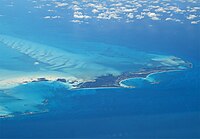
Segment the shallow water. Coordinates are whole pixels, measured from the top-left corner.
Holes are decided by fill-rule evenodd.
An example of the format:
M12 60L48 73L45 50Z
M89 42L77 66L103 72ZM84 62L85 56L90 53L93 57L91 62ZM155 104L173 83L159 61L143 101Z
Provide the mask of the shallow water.
M9 116L9 118L4 118L0 119L0 138L12 138L65 137L141 137L148 138L163 137L196 138L200 137L199 131L200 119L199 89L200 79L200 65L199 61L200 57L199 50L200 43L198 37L200 34L199 24L191 24L191 20L187 19L190 13L181 13L172 12L182 23L173 21L169 22L164 19L170 15L165 15L158 17L163 19L158 21L150 20L146 14L143 20L135 20L127 24L125 16L121 15L122 19L118 20L113 19L107 20L103 20L95 18L89 19L82 19L83 23L78 23L70 22L74 19L72 9L68 7L55 7L55 3L51 1L23 1L17 2L10 0L2 0L0 3L1 7L0 14L0 117ZM171 69L177 71L152 74L145 78L131 78L122 82L127 86L137 87L135 88L102 88L72 89L72 82L56 82L57 79L64 78L75 83L80 82L97 79L99 77L107 75L119 75L125 72L140 72L146 69L153 70L159 67L163 69ZM172 2L171 5L175 6L179 5L183 9L190 5L189 11L191 7L199 7L199 2L190 2L184 3L177 1L177 4ZM42 17L49 16L62 16L62 18L48 19ZM37 78L47 78L53 81L38 81ZM54 14L47 10L57 10ZM199 9L196 10L195 15L199 15ZM193 67L191 69L189 63L192 63ZM197 16L195 21L200 20ZM80 7L85 4L79 4ZM37 8L38 4L41 8ZM159 6L164 4L160 3Z

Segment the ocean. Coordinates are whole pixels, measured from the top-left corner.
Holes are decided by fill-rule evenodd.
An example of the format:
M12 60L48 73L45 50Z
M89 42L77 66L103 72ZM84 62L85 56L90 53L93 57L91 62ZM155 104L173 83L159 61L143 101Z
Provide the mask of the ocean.
M81 7L82 1L75 2L57 1L57 8L53 5L55 1L48 0L44 1L36 0L36 2L29 0L16 1L10 0L1 0L0 5L0 96L0 116L9 116L4 118L0 118L0 138L116 138L199 138L200 136L200 68L200 42L199 38L200 34L200 23L194 24L183 18L181 13L175 16L181 20L181 22L176 22L164 20L152 20L145 17L144 19L125 22L123 16L117 20L96 18L92 18L84 16L85 19L79 21L83 15L79 13L75 16L71 15L75 12L71 9L70 2ZM107 87L108 81L103 82L101 87L89 88L73 88L76 82L89 81L108 74L119 77L122 72L137 72L141 70L148 69L156 71L146 77L124 79L122 83L131 88L115 87ZM180 3L182 2L178 1L169 3L184 9L186 7L199 7L199 1ZM70 82L59 82L57 78L61 79L65 77L69 78ZM200 10L196 8L195 16L200 19ZM103 5L109 5L113 1L102 1ZM72 18L79 16L77 23ZM69 4L68 8L64 8L65 2ZM85 13L90 10L83 6ZM158 1L158 5L168 5ZM192 67L188 67L187 63L191 63ZM158 69L165 72L156 72ZM166 12L162 17L167 17ZM72 87L71 82L75 82ZM182 12L186 15L189 13ZM151 18L155 19L155 15ZM51 10L56 12L51 13ZM37 80L41 77L40 81Z

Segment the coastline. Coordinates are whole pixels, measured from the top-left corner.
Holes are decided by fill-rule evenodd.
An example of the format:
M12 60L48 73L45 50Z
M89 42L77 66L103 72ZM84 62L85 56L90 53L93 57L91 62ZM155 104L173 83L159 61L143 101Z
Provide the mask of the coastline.
M183 71L185 70L176 69L172 69L170 70L157 70L141 72L137 72L133 74L132 72L131 76L135 75L133 76L135 77L125 78L125 76L120 76L121 78L123 77L126 79L120 80L119 79L119 78L114 77L114 79L118 79L119 80L115 80L115 84L109 86L105 86L106 83L106 81L104 85L103 83L102 86L95 86L85 87L87 86L81 87L80 84L89 83L87 82L91 83L91 81L85 82L81 82L77 80L76 81L72 80L67 80L63 78L54 77L50 76L43 78L25 78L30 80L29 81L31 82L27 82L28 81L27 80L17 80L23 82L20 84L18 81L18 85L25 84L27 84L33 82L40 82L44 81L49 82L57 81L63 83L69 87L68 89L72 91L75 90L84 90L101 89L110 89L127 88L137 88L134 86L129 86L122 83L124 81L137 78L141 78L146 79L148 80L149 76L156 74L170 72ZM4 114L0 115L0 119L8 118L12 118L15 117L15 114L11 113L7 113L9 114ZM28 115L32 115L41 113L48 112L48 111L37 112L31 111L29 112L25 112L19 115L24 115L24 116ZM94 80L93 82L95 85L96 81L96 80ZM101 77L100 77L100 79L105 79ZM109 75L107 76L111 77L111 75ZM106 76L102 76L105 77L106 79ZM70 79L69 76L68 79ZM96 84L98 85L98 83Z
M154 81L149 81L151 80L147 78L150 78L150 76L162 73L173 72L178 72L193 68L193 64L189 62L186 63L189 63L189 67L188 68L178 69L162 70L164 71L153 72L148 74L144 77L138 77L128 78L120 81L119 83L122 87L129 88L137 88L134 86L128 86L122 83L124 81L132 79L141 78L145 80L147 80L152 83L156 82Z
M69 88L72 88L81 82L85 82L84 81L83 79L79 79L73 76L69 76L62 74L54 72L44 73L45 72L37 73L29 73L29 74L18 72L3 71L2 73L7 73L9 76L7 78L3 76L0 79L0 90L5 90L10 89L16 87L20 85L26 84L34 82L48 81L51 82L56 81L60 82L69 86Z
M60 75L58 76L51 74L53 75L42 75L44 76L38 75L33 75L29 76L17 77L10 79L4 80L0 80L0 90L10 89L17 86L24 84L28 84L29 83L46 81L48 82L52 82L56 81L64 84L68 86L69 88L69 90L73 90L92 89L99 89L118 88L135 88L135 86L129 86L122 83L124 81L137 78L141 78L153 82L148 79L151 75L155 75L156 74L170 72L183 71L186 69L156 69L154 70L150 70L135 72L131 72L123 73L120 75L119 76L115 76L110 74L105 76L98 77L94 80L86 80L80 79L73 77L67 76L69 77L63 76L61 77Z
M140 78L148 81L152 83L155 83L155 81L151 81L151 80L147 78L150 78L150 76L162 73L173 72L178 72L183 71L185 70L176 69L178 70L173 70L163 71L153 72L144 77L137 77L129 78L122 80L119 82L120 86L124 87L125 88L137 88L134 86L129 86L122 83L123 82L129 80Z
M147 70L136 72L132 72L122 73L121 75L117 76L110 75L99 77L95 80L90 82L84 82L78 85L78 87L74 89L80 89L78 90L85 89L99 89L116 88L137 88L134 86L129 86L122 83L124 81L137 78L142 78L146 80L148 80L153 83L156 81L150 81L150 79L147 79L152 75L153 75L161 73L172 72L183 71L189 69L193 67L192 63L188 63L191 65L187 68L181 69L172 67L172 69L163 69L165 68L151 70ZM105 79L112 79L108 83L106 82L107 80ZM100 82L103 80L105 82Z
M71 91L76 90L82 90L103 89L107 89L128 88L137 88L134 86L129 86L125 84L121 83L124 81L136 78L141 78L149 80L148 78L152 75L162 73L168 72L183 71L192 68L192 64L188 62L185 63L185 68L180 67L180 65L174 66L169 67L163 66L152 68L145 68L138 70L140 71L132 72L125 72L118 75L117 76L112 74L101 76L94 79L83 79L72 76L58 72L35 72L29 73L19 72L3 71L2 74L8 73L8 76L1 76L0 81L0 90L8 90L21 85L26 84L38 82L45 82L49 83L56 82L66 85L66 89ZM16 113L7 113L3 114L0 114L0 118L5 118L14 117ZM29 112L24 112L20 115L29 115L35 114L39 113L35 111L31 111Z

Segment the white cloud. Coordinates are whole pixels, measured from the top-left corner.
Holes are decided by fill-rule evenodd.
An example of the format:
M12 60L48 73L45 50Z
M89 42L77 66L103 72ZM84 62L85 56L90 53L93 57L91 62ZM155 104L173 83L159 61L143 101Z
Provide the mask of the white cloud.
M200 21L200 20L198 21L192 21L191 24L198 24Z
M83 15L81 12L77 11L75 11L74 14L74 18L84 19L88 19L91 18L91 17L87 15Z
M92 12L93 13L95 14L99 12L97 9L93 9Z
M197 17L196 15L190 15L186 17L188 18L186 19L191 20Z
M60 12L59 7L62 11L62 17L64 17L63 13L67 12L66 13L66 17L72 14L74 22L78 22L82 21L81 19L92 19L97 20L101 19L112 20L117 20L121 22L126 22L130 23L136 19L142 19L149 18L152 20L158 20L178 22L180 23L185 22L190 19L193 25L197 23L195 22L200 20L200 15L198 14L200 11L200 1L196 0L176 0L176 2L172 2L172 0L115 0L102 1L94 0L82 0L78 1L78 0L73 1L63 0L33 0L32 3L34 6L34 8L38 8L38 10L43 10L43 8L49 9L48 12L59 13ZM58 18L62 18L58 16L45 16L46 19L51 18L51 19ZM85 20L83 21L85 24Z
M50 19L52 17L50 16L46 16L42 18L46 19Z
M106 11L106 12L98 14L97 18L100 19L119 19L122 18L118 16L117 13L109 11Z
M82 8L81 8L77 5L75 5L71 8L75 11L82 10Z
M153 17L150 19L155 20L159 20L161 19L157 17Z
M136 15L136 17L135 15L136 19L143 19L145 17L141 15Z
M134 17L133 13L129 13L128 15L127 13L127 17L133 19L131 18L135 18Z
M46 16L42 18L46 19L58 19L62 17L60 16Z
M82 23L84 21L76 20L71 20L71 22L76 23Z
M56 6L54 7L61 7L69 5L67 4L69 3L56 2L55 1Z
M156 16L160 16L158 14L150 12L148 12L147 15L149 17L153 20L159 20L161 19Z
M158 12L162 12L165 13L167 11L162 7L160 7L154 11Z
M154 13L148 12L147 15L152 18L152 17L156 17L157 16L156 13Z

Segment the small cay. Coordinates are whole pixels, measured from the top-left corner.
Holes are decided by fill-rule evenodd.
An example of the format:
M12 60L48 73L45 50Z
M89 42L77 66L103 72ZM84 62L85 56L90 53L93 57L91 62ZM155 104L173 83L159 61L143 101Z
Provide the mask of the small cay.
M55 47L33 42L10 36L0 35L0 44L0 49L7 47L11 51L15 51L15 53L20 53L20 59L18 55L12 56L20 62L24 62L25 67L27 63L30 65L29 61L33 61L32 66L36 68L32 71L20 70L18 69L14 70L10 61L5 67L0 69L0 100L3 96L5 100L0 102L0 118L11 117L19 114L22 115L26 115L35 114L43 112L48 112L48 106L51 102L49 99L56 96L57 92L61 93L76 89L113 88L126 87L130 88L130 86L126 86L120 83L122 80L139 77L144 78L150 74L160 72L166 72L176 70L185 70L192 67L192 64L174 56L159 55L137 51L129 48L99 43L91 43L93 47L89 50L80 45L81 46L66 46L62 49L56 48ZM79 51L71 51L73 47ZM32 59L27 61L26 59Z

